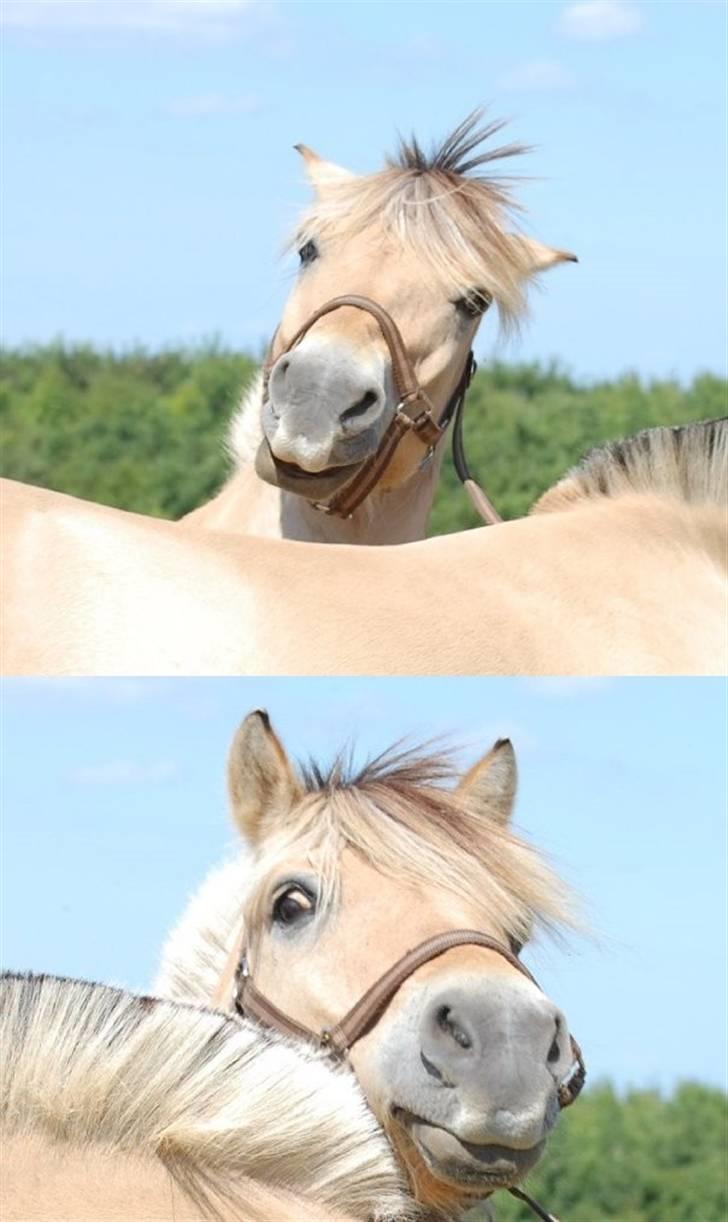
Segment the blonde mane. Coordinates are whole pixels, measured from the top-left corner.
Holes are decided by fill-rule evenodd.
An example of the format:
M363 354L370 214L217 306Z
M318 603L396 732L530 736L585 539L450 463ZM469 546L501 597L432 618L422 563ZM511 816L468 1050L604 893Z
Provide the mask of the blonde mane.
M287 853L315 855L321 888L321 914L334 901L340 884L340 855L349 847L380 872L420 886L448 890L476 907L486 928L498 928L517 943L529 939L535 922L549 929L575 924L568 891L534 850L508 828L472 809L467 798L452 787L454 771L447 757L418 750L401 751L395 748L353 772L342 755L325 772L312 764L301 769L306 794L290 813L284 830L270 837L253 859L243 857L210 874L168 939L156 988L166 996L208 1002L220 981L226 961L240 933L242 919L252 929L260 922L258 908L268 877Z
M678 426L646 429L624 440L615 441L592 450L532 507L531 513L558 511L587 498L620 496L630 492L655 494L680 500L688 504L714 504L724 507L728 499L728 417Z
M431 154L425 154L415 138L401 142L397 155L388 160L383 170L367 175L349 177L327 184L325 192L310 207L297 229L295 239L300 244L313 236L344 244L375 225L416 254L422 273L453 295L464 296L482 288L496 301L502 321L510 325L526 311L524 281L533 272L532 261L517 235L507 232L519 207L512 198L511 179L472 171L529 151L526 146L514 143L492 148L482 148L505 124L498 120L479 127L482 111L471 113Z
M39 1135L61 1144L102 1147L157 1159L191 1200L214 1217L216 1205L245 1206L240 1216L252 1219L241 1182L244 1177L361 1219L398 1218L409 1208L390 1146L367 1105L351 1072L334 1068L316 1052L296 1046L260 1028L212 1011L136 995L101 985L50 977L4 974L1 985L3 997L0 1036L5 1055L0 1112L5 1137Z

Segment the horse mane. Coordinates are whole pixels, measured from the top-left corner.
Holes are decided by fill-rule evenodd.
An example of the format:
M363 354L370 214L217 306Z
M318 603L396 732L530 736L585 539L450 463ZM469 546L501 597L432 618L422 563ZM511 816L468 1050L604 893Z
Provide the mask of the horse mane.
M475 110L438 145L427 154L415 137L401 141L395 156L386 160L384 169L367 175L355 175L327 184L326 190L308 209L294 236L298 243L316 235L344 244L375 224L416 254L422 272L455 296L463 296L483 288L497 303L502 323L512 325L526 310L524 282L533 271L528 252L509 229L519 208L512 195L512 178L474 171L529 151L527 146L515 143L484 148L505 125L498 120L481 125L482 110Z
M239 1216L253 1219L241 1182L243 1177L360 1219L401 1218L408 1207L389 1142L371 1114L352 1072L334 1067L315 1051L297 1046L254 1025L211 1010L133 994L103 985L48 976L4 973L1 980L0 1038L5 1054L0 1111L5 1137L39 1135L55 1143L117 1150L158 1160L197 1206L214 1218L216 1205L245 1206Z
M452 785L455 775L450 756L420 748L406 749L397 746L356 768L351 753L340 753L326 769L312 762L299 768L306 794L288 815L285 828L253 857L244 855L209 874L169 937L155 987L166 996L207 1001L213 995L240 932L241 920L255 927L271 871L277 868L282 853L295 846L297 852L315 854L321 890L319 913L323 914L338 894L340 856L349 847L383 873L417 886L447 889L476 909L485 928L498 928L519 944L528 940L536 923L551 931L576 923L568 891L534 849L501 823L478 810Z
M506 126L506 120L495 120L479 127L483 114L483 109L477 109L469 115L438 145L433 146L427 154L414 135L407 139L401 137L395 158L387 158L387 164L393 167L423 174L440 173L454 179L465 177L486 164L512 156L519 156L529 151L528 147L518 143L512 143L494 148L483 149L482 146ZM494 180L484 179L486 185L492 185ZM477 151L476 156L469 156Z
M558 511L589 498L604 497L613 498L629 493L649 493L673 498L689 504L715 504L725 506L728 495L728 416L679 426L648 428L624 440L615 441L593 449L532 507L531 513Z

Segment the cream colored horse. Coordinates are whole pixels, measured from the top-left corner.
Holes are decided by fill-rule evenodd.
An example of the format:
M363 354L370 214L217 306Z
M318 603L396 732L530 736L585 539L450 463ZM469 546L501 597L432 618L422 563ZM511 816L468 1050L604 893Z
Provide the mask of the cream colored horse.
M400 328L416 372L439 418L459 381L484 310L493 301L506 324L524 315L526 282L539 273L574 256L509 231L509 213L514 209L506 182L485 172L494 161L524 151L519 147L481 148L502 126L499 122L480 129L476 112L427 157L415 141L401 144L397 157L377 173L360 176L326 162L304 146L299 146L316 200L300 222L295 239L301 266L273 342L271 375L266 395L259 377L248 392L233 422L229 446L237 468L219 495L185 519L194 525L249 534L322 542L388 544L424 538L445 442L441 440L432 455L414 435L405 439L375 489L348 520L316 511L314 503L328 501L376 450L397 406L389 353L371 317L346 307L320 320L291 353L285 353L288 342L318 307L340 294L363 294L386 308Z
M50 675L149 674L719 674L726 670L726 473L728 469L728 426L721 421L675 429L656 429L594 452L541 500L529 518L392 548L336 547L247 538L144 518L21 485L6 484L2 493L3 553L2 663L5 673Z
M516 784L515 756L504 739L462 777L454 790L443 759L415 753L383 756L351 777L340 760L324 775L315 766L300 774L290 763L265 714L253 713L243 722L230 751L229 782L233 814L249 854L210 876L171 937L156 988L172 998L234 1008L235 970L244 947L248 971L258 991L284 1015L313 1031L331 1028L399 958L431 936L463 929L480 931L517 954L537 922L552 926L571 919L568 894L534 851L509 829ZM476 1201L517 1183L538 1162L559 1113L559 1088L574 1070L574 1054L564 1014L505 957L483 946L461 945L443 950L409 976L352 1045L347 1060L406 1172L416 1201L451 1218Z
M7 975L0 985L0 1032L4 1062L0 1094L3 1172L0 1181L0 1216L7 1222L240 1222L366 1222L403 1218L407 1199L391 1149L367 1107L353 1075L333 1069L322 1056L219 1013L130 994L87 982Z

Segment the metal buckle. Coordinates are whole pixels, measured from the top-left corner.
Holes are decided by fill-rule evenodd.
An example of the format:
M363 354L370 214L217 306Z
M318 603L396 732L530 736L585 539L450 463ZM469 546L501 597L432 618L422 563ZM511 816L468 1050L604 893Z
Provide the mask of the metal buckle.
M401 400L396 409L394 415L395 419L399 420L406 428L413 428L421 419L425 413L423 412L417 417L413 418L404 411L405 401Z
M437 435L433 444L439 439L443 431L440 427L431 411L428 407L423 408L416 417L412 417L403 410L404 401L401 401L395 412L395 418L399 421L409 430L413 430L418 434L426 430Z
M318 502L310 502L313 509L326 515L332 516L335 512L327 503ZM353 516L353 512L348 514L335 514L345 521L351 520Z
M244 1013L244 1007L241 1000L244 989L244 982L250 978L250 970L246 954L242 956L236 968L233 980L232 998L234 1007L242 1014Z

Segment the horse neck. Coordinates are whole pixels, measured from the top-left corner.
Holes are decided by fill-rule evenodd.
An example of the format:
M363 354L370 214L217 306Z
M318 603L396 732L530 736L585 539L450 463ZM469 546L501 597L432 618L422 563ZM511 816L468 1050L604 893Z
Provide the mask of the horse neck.
M321 512L301 497L285 492L279 493L281 537L300 541L344 544L391 545L424 540L436 489L442 457L441 452L434 456L426 468L419 471L402 485L380 492L375 490L354 512L350 518L344 519Z
M306 542L379 545L413 542L424 538L438 480L442 457L441 446L431 461L400 486L384 491L374 491L349 519L341 519L318 511L302 497L270 486L259 478L254 469L254 457L262 437L260 422L262 386L259 376L245 395L232 423L229 447L238 467L218 494L208 503L186 517L200 527L263 537L283 538Z

